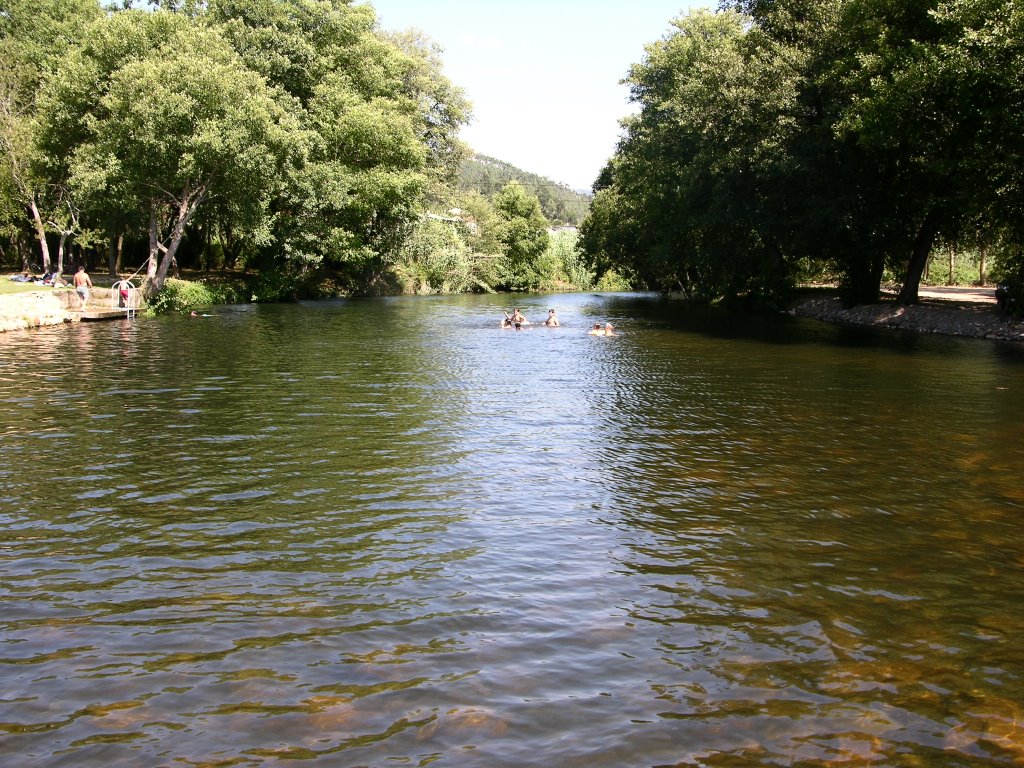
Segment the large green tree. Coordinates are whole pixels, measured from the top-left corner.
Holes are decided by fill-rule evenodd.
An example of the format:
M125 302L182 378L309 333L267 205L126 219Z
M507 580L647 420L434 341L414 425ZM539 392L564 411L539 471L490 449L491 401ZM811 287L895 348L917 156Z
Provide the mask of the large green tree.
M700 12L675 20L673 34L647 48L646 60L632 69L629 82L641 113L625 122L627 132L616 155L597 183L597 195L584 228L583 242L601 272L610 267L621 268L648 285L680 288L698 298L715 299L760 289L765 281L785 281L784 243L789 227L779 211L791 202L786 190L794 163L786 143L793 129L795 105L794 69L777 46L753 47L740 14Z
M294 265L314 266L331 261L347 270L356 285L368 290L383 289L402 242L419 215L423 197L438 179L453 175L462 152L455 134L468 115L468 103L443 75L437 51L418 34L386 36L378 30L372 7L338 0L210 0L210 19L223 29L248 66L264 75L285 101L305 133L308 149L301 162L288 166L286 182L275 202L275 251Z
M518 182L513 181L508 183L494 199L494 208L499 220L497 226L497 238L501 245L503 254L501 265L502 274L500 287L509 290L527 290L539 286L543 275L538 262L549 246L548 223L541 210L539 200L523 188Z
M693 13L674 21L672 34L648 47L645 61L633 68L629 80L640 113L626 123L626 134L600 182L582 240L595 261L618 261L649 284L681 287L699 296L780 295L792 278L808 268L839 274L849 301L874 301L886 268L903 280L900 301L914 303L924 263L938 237L949 243L977 233L979 220L1004 233L1019 207L1020 125L1021 12L1011 3L988 0L749 0L717 14Z
M216 29L192 24L166 11L149 12L122 12L96 28L87 45L68 59L59 76L52 78L43 114L47 124L41 144L53 151L54 165L66 164L72 183L95 199L101 196L117 205L147 211L150 246L149 292L159 291L197 209L212 196L244 201L243 217L256 218L265 215L287 152L296 149L291 122L260 75L250 70Z
M26 212L39 246L43 270L49 271L52 263L46 235L54 219L68 219L63 214L68 207L75 208L64 176L48 176L40 171L35 136L38 126L38 100L45 79L56 71L64 54L76 46L88 24L101 16L97 0L5 0L0 6L0 42L3 52L0 56L0 150L4 158L5 189L12 198L4 207L9 217L17 207ZM64 228L61 241L62 247L69 230ZM16 229L16 219L8 218L9 225Z
M82 19L51 67L11 66L11 73L39 71L34 91L12 75L4 79L4 115L4 147L25 149L5 165L4 189L16 189L21 168L38 189L75 193L92 225L106 228L111 236L149 232L151 289L158 289L190 234L204 228L196 243L220 239L220 251L237 263L294 272L330 262L349 275L351 287L387 286L387 275L401 255L401 244L418 222L426 196L451 183L464 151L456 133L469 114L465 97L441 74L440 51L419 33L389 34L379 29L372 6L341 0L211 0L204 2L115 3ZM33 36L22 31L29 4L18 4L16 23L0 14L6 34L31 53ZM21 120L24 92L34 93L27 119Z

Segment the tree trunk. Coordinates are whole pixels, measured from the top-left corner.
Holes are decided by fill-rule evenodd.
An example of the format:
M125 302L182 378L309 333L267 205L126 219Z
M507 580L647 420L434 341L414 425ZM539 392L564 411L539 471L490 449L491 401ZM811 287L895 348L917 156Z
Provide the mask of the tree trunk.
M955 285L955 257L956 253L955 246L951 244L949 248L948 274L947 285L951 286Z
M56 272L59 274L63 274L64 270L64 262L65 246L68 234L65 232L61 232L58 247Z
M15 248L20 258L22 268L22 272L27 274L30 270L30 249L24 246L20 232L19 234L14 237L14 241Z
M926 215L918 232L909 261L904 282L897 298L897 303L906 306L918 303L920 281L938 231L939 216L932 209Z
M35 194L29 196L29 203L33 218L36 235L40 245L42 260L42 266L44 273L48 273L50 269L50 255L46 238L46 231L35 198Z
M197 184L195 188L189 182L183 191L182 196L177 202L177 210L169 244L163 251L163 256L160 260L159 266L153 279L149 290L154 294L160 291L166 280L168 271L172 264L176 265L176 253L183 239L187 225L206 196L207 188L205 184ZM151 233L151 245L155 236ZM155 224L150 230L155 232Z
M979 256L979 282L982 287L986 286L987 282L986 267L987 246L983 245L980 249Z
M116 278L118 275L118 260L117 255L118 245L117 247L118 240L111 236L108 241L107 256L107 265L110 276Z

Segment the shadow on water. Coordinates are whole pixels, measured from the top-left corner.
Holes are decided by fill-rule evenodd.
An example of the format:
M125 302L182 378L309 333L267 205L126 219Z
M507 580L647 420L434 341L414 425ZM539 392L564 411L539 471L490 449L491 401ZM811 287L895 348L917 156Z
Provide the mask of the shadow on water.
M1007 342L915 332L909 330L828 322L776 312L716 307L661 295L613 294L607 300L606 306L617 315L642 317L637 327L678 331L724 340L741 340L773 345L789 345L812 344L854 349L877 349L898 354L933 353L941 354L974 347L990 350L1007 363L1024 365L1024 345Z

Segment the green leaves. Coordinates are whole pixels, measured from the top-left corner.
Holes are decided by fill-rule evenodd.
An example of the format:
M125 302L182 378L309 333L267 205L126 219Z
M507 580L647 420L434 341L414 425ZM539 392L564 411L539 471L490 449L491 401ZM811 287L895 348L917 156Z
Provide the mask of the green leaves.
M543 274L538 261L548 248L548 222L544 217L536 197L526 192L518 182L512 181L494 198L494 207L499 219L497 235L503 249L503 284L499 286L510 290L526 290L538 287Z
M437 50L420 35L382 35L371 6L340 0L220 0L158 3L159 9L102 12L93 0L46 0L31 5L14 0L0 14L0 30L13 67L4 70L5 102L19 118L4 135L23 137L22 166L51 183L69 184L86 206L83 216L121 231L124 226L151 226L180 243L200 207L210 207L200 220L233 261L301 271L321 262L352 263L354 282L394 259L402 238L416 219L427 190L451 177L462 155L456 132L469 113L463 95L442 76Z
M876 298L885 267L905 277L905 300L914 301L920 270L937 235L953 241L975 230L980 216L1004 228L1020 218L1021 162L1021 9L999 0L753 0L734 4L751 14L698 12L676 19L672 35L648 47L646 60L632 68L629 83L641 112L626 123L626 131L584 228L583 240L595 264L615 263L627 268L651 285L678 287L707 299L778 294L805 268L842 277L854 301Z

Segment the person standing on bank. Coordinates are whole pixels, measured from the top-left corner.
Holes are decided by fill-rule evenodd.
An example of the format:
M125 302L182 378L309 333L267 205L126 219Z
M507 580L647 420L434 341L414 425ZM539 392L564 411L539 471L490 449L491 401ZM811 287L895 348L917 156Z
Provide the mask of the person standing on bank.
M74 277L74 285L78 294L82 300L83 306L88 302L93 284L83 265L80 264Z

